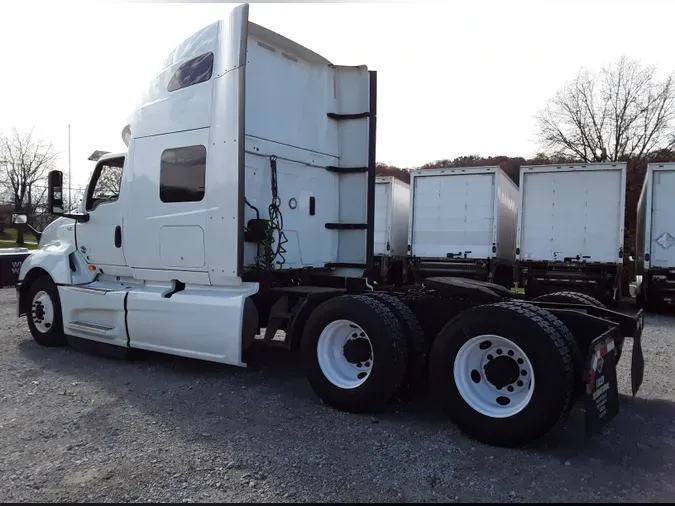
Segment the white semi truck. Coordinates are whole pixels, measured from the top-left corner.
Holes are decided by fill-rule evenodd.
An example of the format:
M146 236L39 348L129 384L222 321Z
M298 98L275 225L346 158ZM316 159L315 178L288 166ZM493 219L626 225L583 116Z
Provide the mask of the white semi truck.
M430 376L430 382L454 422L472 437L495 445L519 446L544 435L566 415L579 397L586 398L588 426L595 430L617 414L616 353L627 337L635 340L632 368L634 394L641 384L644 364L640 345L642 314L631 317L593 306L524 302L499 285L449 277L428 278L422 285L399 285L376 291L366 275L374 259L376 74L365 67L337 66L293 41L248 21L248 5L235 6L228 18L206 27L175 48L145 93L122 135L128 144L126 153L104 155L98 160L79 213L63 214L63 173L54 170L49 176L49 209L60 217L43 232L38 249L22 263L17 290L17 315L26 317L33 339L43 346L86 345L125 355L136 348L245 367L246 351L265 328L262 344L270 343L279 330L285 332L281 345L300 352L310 385L324 402L340 410L371 413L382 409L402 388Z
M638 203L637 212L636 245L635 252L636 281L631 286L632 295L648 309L656 309L666 304L675 302L675 163L650 163L647 169Z
M513 284L519 192L516 185L499 166L443 168L429 170L418 170L411 172L412 202L410 209L409 253L411 257L412 270L418 279L433 276L456 276L497 283L510 289Z
M570 165L554 165L522 166L520 170L520 212L518 221L516 282L523 286L529 297L542 297L549 302L558 297L549 294L561 290L581 294L582 298L599 303L616 306L621 296L621 275L624 259L624 246L626 162Z

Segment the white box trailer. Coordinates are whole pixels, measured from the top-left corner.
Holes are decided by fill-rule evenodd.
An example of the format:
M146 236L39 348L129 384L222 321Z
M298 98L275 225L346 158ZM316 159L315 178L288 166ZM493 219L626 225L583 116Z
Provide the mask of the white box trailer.
M518 206L518 187L499 166L448 168L412 171L411 176L411 186L412 196L409 239L409 252L413 259L413 272L420 277L451 275L498 283L508 287L512 286Z
M653 163L648 165L638 203L637 214L636 246L635 251L636 281L631 288L635 289L634 295L649 308L655 307L665 302L673 302L675 298L675 197L675 163Z
M392 176L377 176L375 187L374 236L374 262L373 279L378 282L401 282L407 279L407 265L408 227L410 200L410 188L408 184Z
M516 254L518 267L517 281L523 285L529 296L536 296L565 287L569 290L588 294L608 303L616 303L620 297L620 278L623 262L626 174L626 162L570 165L554 165L522 166L520 173L520 211Z
M410 197L410 188L408 184L391 176L380 176L376 178L375 196L374 243L374 255L379 256L406 256L408 241L408 228Z

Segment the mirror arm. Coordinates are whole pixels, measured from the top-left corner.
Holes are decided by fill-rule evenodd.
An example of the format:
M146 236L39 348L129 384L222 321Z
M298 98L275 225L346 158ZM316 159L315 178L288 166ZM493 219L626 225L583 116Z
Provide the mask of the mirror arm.
M66 217L64 218L74 219L75 221L85 223L89 221L89 214L87 213L78 213L76 214L62 214L61 216Z

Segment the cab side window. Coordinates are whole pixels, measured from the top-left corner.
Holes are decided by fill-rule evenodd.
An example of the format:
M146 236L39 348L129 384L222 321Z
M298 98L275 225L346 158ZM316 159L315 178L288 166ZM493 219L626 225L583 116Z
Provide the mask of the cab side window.
M109 162L104 162L100 167L100 172L97 167L98 176L93 183L93 188L87 201L87 210L90 211L94 209L102 203L108 203L117 201L119 197L123 170L123 160L112 160Z

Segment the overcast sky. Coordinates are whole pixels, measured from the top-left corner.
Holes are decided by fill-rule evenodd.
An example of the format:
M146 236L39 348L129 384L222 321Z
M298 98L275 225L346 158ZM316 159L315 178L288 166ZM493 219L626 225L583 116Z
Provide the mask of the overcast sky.
M249 19L307 46L336 64L363 65L378 71L378 161L404 167L416 166L438 159L470 154L528 156L536 151L533 115L582 66L596 68L618 59L621 53L659 66L662 76L675 70L673 39L674 1L508 1L448 0L442 3L297 3L251 4ZM0 131L7 131L13 124L25 129L33 126L62 153L58 167L67 171L67 124L71 124L73 185L84 185L93 164L86 159L95 150L122 151L121 130L139 96L172 48L198 29L228 14L234 4L200 3L152 3L60 0L40 2L24 0L3 3L0 25Z

